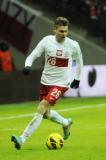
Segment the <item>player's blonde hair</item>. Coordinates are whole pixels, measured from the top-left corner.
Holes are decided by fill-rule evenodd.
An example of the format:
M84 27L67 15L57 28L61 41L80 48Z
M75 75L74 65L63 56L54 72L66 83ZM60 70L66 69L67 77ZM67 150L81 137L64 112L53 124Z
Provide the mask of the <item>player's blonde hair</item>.
M57 17L54 23L54 27L62 26L66 26L70 27L70 23L68 19L64 17Z

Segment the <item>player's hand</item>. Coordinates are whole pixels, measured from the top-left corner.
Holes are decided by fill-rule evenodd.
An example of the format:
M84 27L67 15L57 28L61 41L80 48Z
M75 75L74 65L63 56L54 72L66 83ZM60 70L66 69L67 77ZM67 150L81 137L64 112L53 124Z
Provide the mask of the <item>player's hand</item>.
M74 79L71 84L70 87L74 89L75 89L79 88L79 84L80 82L81 81L77 80Z
M27 66L25 67L24 67L23 71L22 71L24 75L29 75L31 72L31 67Z

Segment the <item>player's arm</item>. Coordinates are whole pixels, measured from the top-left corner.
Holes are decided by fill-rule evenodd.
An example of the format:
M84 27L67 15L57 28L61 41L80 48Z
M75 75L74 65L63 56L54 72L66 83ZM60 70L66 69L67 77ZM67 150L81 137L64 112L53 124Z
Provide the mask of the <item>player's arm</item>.
M76 63L76 74L74 79L71 84L71 88L77 89L78 88L79 88L80 81L81 73L83 65L83 61L82 54L81 50L78 44L77 43L76 49L76 53L75 57Z
M23 71L23 73L27 75L31 73L31 67L33 63L37 58L41 56L41 55L44 51L44 44L43 46L44 43L42 39L38 44L37 46L32 52L26 59L25 61L25 65Z

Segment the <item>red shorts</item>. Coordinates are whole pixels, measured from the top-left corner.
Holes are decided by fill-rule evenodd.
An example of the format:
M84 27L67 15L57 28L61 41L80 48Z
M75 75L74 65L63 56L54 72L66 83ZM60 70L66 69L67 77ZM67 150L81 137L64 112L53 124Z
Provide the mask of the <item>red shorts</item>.
M54 105L58 99L62 96L63 96L63 94L69 89L65 87L54 86L50 86L41 84L40 87L40 102L43 98L44 99L48 101L50 105Z

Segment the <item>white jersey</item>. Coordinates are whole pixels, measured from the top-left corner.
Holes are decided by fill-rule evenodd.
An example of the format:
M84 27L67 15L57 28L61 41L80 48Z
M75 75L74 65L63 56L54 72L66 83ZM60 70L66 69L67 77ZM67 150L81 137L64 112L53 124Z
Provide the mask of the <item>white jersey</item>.
M45 64L43 72L41 78L41 83L47 85L53 85L67 87L69 88L71 79L70 71L71 71L72 64L72 60L75 59L77 63L76 75L75 78L76 80L80 80L81 71L83 63L81 50L79 46L78 42L74 41L67 37L65 38L64 42L59 43L59 42L56 41L56 39L55 35L51 35L44 37L38 44L34 50L32 52L27 58L25 63L25 67L27 66L31 66L33 62L36 58L41 56L41 54L45 54Z

